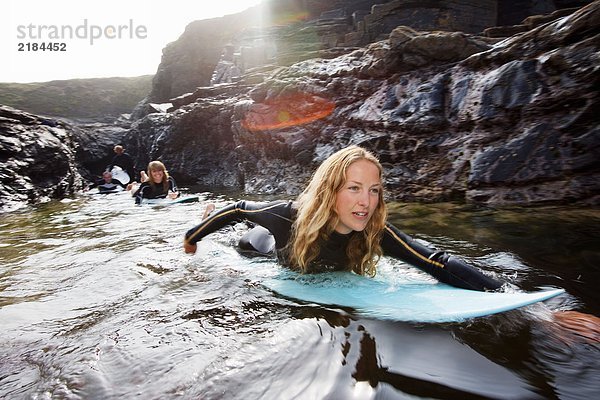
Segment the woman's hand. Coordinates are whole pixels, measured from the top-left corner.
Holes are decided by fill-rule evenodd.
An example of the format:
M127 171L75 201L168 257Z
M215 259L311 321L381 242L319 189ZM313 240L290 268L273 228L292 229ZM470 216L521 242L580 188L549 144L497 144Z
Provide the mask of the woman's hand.
M215 210L215 206L213 203L209 203L206 207L203 215L202 220L206 219L210 213L211 213Z
M175 199L179 196L179 192L170 192L169 194L168 192L168 197L171 199Z
M136 193L138 189L138 185L137 182L133 182L127 186L127 191L129 191L130 192L132 197L135 197L135 193Z
M195 244L191 244L186 241L184 241L184 249L185 253L190 254L195 254L195 253L197 249L197 245Z

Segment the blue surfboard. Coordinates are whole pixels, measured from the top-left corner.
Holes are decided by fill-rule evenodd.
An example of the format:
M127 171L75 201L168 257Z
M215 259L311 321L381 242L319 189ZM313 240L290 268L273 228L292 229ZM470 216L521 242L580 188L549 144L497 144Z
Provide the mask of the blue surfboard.
M337 272L305 275L290 272L262 281L265 286L283 296L309 303L350 308L362 315L381 319L420 322L457 322L469 319L508 311L549 299L563 293L564 289L555 289L532 292L505 293L501 292L480 292L456 288L445 284L425 282L394 284L345 272Z

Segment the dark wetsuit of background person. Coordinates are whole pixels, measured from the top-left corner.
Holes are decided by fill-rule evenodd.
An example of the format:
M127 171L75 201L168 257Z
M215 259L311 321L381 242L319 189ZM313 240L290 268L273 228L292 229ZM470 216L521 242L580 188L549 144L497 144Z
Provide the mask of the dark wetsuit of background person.
M110 163L107 168L107 171L111 171L114 166L118 166L122 168L129 176L132 182L136 180L134 164L132 157L126 152L122 152L122 153L115 155Z
M152 185L149 181L143 182L133 196L135 197L135 204L141 204L142 199L157 199L166 198L169 192L176 192L178 191L175 180L169 176L168 181L168 187L166 191L162 183Z
M254 229L241 241L240 246L248 250L253 249L264 253L274 249L281 262L286 263L286 247L291 236L292 225L297 212L292 201L277 201L266 203L240 201L208 215L206 219L186 233L186 242L193 245L209 234L235 221L247 220L263 227L269 231ZM483 274L460 259L449 255L444 252L437 252L420 244L394 226L388 223L385 228L381 244L384 255L400 259L428 273L440 281L461 288L481 291L499 289L501 283ZM346 250L349 241L354 232L344 235L334 231L328 239L320 242L320 253L312 266L314 272L337 270L350 270Z

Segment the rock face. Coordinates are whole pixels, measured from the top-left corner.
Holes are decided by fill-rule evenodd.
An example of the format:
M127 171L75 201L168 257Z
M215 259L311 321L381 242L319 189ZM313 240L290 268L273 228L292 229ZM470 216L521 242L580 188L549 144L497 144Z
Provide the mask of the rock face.
M474 34L482 32L485 28L518 24L527 17L536 14L546 14L564 7L579 7L590 1L530 0L440 0L272 0L241 13L208 20L196 21L188 25L181 37L163 50L162 60L153 81L153 88L146 102L161 103L194 90L195 87L219 83L230 82L254 67L269 65L288 66L297 62L313 58L333 58L373 42L383 40L398 26L409 26L417 30L457 31ZM524 31L523 27L511 27L512 34ZM141 109L135 114L140 117L148 113ZM508 27L500 32L511 32Z
M599 0L583 9L500 42L456 32L420 32L404 27L395 28L386 39L335 58L306 60L287 67L272 68L263 82L256 84L252 72L229 85L226 90L198 89L197 96L191 94L170 114L153 114L136 123L127 140L143 154L162 159L183 181L238 187L252 193L297 193L320 161L336 150L349 144L360 144L377 152L386 168L386 185L394 199L429 201L456 199L489 204L599 203L599 126L593 110L598 110L600 6ZM335 105L330 112L313 119L315 107L332 101Z
M129 119L120 119L103 123L98 122L76 123L70 120L38 116L6 106L0 106L0 212L18 208L27 205L65 197L83 189L98 178L114 156L113 146L120 143L129 131Z
M0 159L2 166L0 174L0 210L7 210L19 207L24 204L50 198L61 198L82 188L82 179L76 167L73 137L75 128L57 120L40 117L5 106L0 106Z
M395 200L420 201L458 200L492 205L600 204L598 102L599 73L600 0L576 12L563 10L528 18L517 26L500 28L491 35L478 35L441 29L460 22L460 8L483 3L476 1L382 1L376 8L367 0L284 0L275 3L293 19L256 30L221 29L223 21L252 25L248 14L192 23L180 40L167 47L150 95L134 112L138 118L116 122L77 124L40 117L6 107L0 108L0 153L1 157L0 208L9 209L10 205L66 195L82 187L81 176L89 180L110 162L113 144L124 144L140 170L152 159L163 160L178 183L240 189L253 193L298 195L318 164L333 152L352 143L372 149L385 165L387 193ZM397 21L410 6L419 11L415 25L429 23L436 29L420 30L381 21ZM500 0L486 11L501 21ZM520 34L502 39L512 29Z
M116 144L122 144L123 139L129 131L129 121L126 119L119 119L112 122L77 123L74 137L75 151L75 157L80 175L87 181L95 181L110 163L115 155L113 149ZM129 151L126 147L125 151Z

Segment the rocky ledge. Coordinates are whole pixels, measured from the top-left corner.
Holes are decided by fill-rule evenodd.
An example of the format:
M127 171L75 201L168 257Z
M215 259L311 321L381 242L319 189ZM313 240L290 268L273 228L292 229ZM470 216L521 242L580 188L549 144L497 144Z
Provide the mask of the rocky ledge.
M212 71L213 84L174 93L178 97L140 105L134 122L73 124L67 121L36 116L6 107L0 107L0 154L3 164L0 185L0 209L10 209L11 204L39 201L45 198L59 198L80 189L83 181L98 173L110 159L112 144L123 143L141 170L152 158L164 161L180 185L204 184L211 187L241 190L254 194L297 195L319 163L336 150L350 144L361 144L377 153L385 167L385 183L390 198L405 201L439 201L454 200L489 205L600 204L600 135L597 114L599 108L600 0L565 16L554 14L527 25L527 30L505 39L436 30L416 30L403 26L395 27L386 38L361 47L340 47L304 53L299 62L254 64L228 71L232 55L227 44L223 52L223 61ZM157 79L153 93L165 82ZM328 55L308 59L308 53ZM308 24L320 29L319 22Z
M216 87L199 89L174 101L175 107L168 113L152 113L134 124L126 139L131 151L140 155L140 163L160 157L182 182L239 188L251 193L298 193L318 163L337 149L350 144L359 144L377 152L386 168L386 184L392 199L411 201L433 201L456 200L495 205L535 205L553 203L600 204L599 129L596 113L599 108L600 1L595 2L570 15L556 19L501 41L457 32L426 31L418 32L406 27L395 28L388 38L335 58L306 60L289 66L262 70L266 76L258 85L252 71L220 89Z
M75 158L74 128L59 120L37 116L5 106L0 106L0 158L2 165L2 170L0 174L0 209L7 210L18 207L25 203L34 202L51 198L60 198L73 193L82 187L81 177L77 170Z

